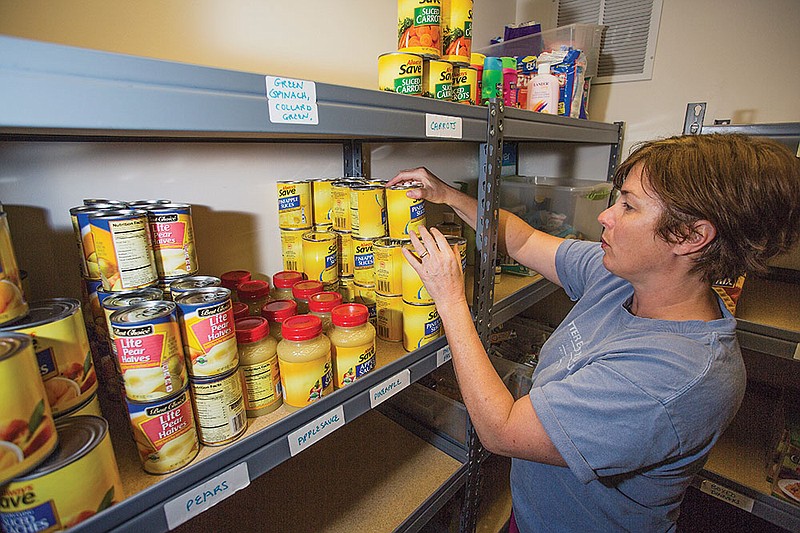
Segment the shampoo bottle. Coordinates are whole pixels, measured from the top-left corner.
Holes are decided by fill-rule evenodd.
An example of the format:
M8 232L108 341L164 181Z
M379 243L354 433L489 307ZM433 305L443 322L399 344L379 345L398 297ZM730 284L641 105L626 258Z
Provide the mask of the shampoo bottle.
M550 65L543 63L538 66L537 74L531 81L528 88L528 109L537 112L553 114L558 114L559 90L559 85L558 78L550 73Z

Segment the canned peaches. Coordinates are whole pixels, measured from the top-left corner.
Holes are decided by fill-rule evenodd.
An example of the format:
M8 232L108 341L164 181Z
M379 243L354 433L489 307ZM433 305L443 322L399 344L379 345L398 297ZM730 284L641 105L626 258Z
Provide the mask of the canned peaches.
M337 235L332 232L308 232L303 235L303 270L309 280L315 280L327 285L338 282L338 252Z
M279 227L282 229L306 229L312 227L312 213L311 186L308 181L278 181L277 186Z
M55 424L60 438L59 446L49 459L33 472L10 483L0 495L0 521L3 531L54 531L71 528L121 501L125 497L106 421L102 418L94 416L76 416L60 420Z
M16 333L2 333L0 337L0 400L2 407L0 411L0 487L13 478L17 477L34 468L47 458L56 447L58 439L51 410L37 364L30 336Z
M403 300L402 304L403 314L403 345L405 350L412 351L422 346L431 342L441 336L441 320L434 304L418 305Z
M395 239L408 239L410 232L415 231L420 226L426 224L425 208L423 199L413 199L408 197L406 193L411 189L423 187L421 184L411 184L407 185L398 185L386 188L388 229L389 237Z
M104 289L108 291L121 291L154 285L157 279L154 257L147 215L144 210L117 210L90 214L89 219L99 269Z
M376 292L385 295L389 295L393 296L402 294L402 266L405 261L401 251L402 246L410 241L398 239L384 238L374 241L373 247L374 253L375 282Z
M396 53L388 53L380 55L378 59L379 77L379 90L409 95L422 95L423 57L417 54L403 53Z
M192 275L199 270L195 247L195 241L192 221L191 206L187 204L157 204L145 208L152 238L155 263L159 278L165 278Z
M453 99L453 83L452 79L453 73L453 68L452 64L446 61L438 60L425 60L423 64L423 71L422 92L423 96L439 100L450 101Z
M303 244L302 237L308 230L306 229L292 230L280 229L281 239L283 264L284 270L303 271Z
M238 367L238 349L236 341L230 289L222 287L200 289L179 295L174 299L179 309L179 317L189 375L193 377L203 377L218 376Z
M6 213L0 211L0 325L12 322L24 316L28 311L28 305L24 297L23 286L12 243Z
M441 0L398 0L398 51L416 53L435 58L441 57L442 47L440 31L441 21Z
M386 235L386 204L384 187L377 185L364 185L350 187L350 201L351 225L353 236L360 238L378 238Z
M442 2L441 19L442 47L442 59L458 64L468 65L470 61L472 44L472 36L473 0L449 0Z

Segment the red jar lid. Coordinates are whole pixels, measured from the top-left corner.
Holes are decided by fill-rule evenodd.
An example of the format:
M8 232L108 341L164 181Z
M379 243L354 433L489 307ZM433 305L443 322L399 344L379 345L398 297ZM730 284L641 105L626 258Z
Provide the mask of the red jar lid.
M223 273L220 277L223 286L231 290L236 290L239 284L245 281L249 281L251 278L251 273L246 270L234 270Z
M255 300L269 295L270 289L270 283L264 280L248 280L250 281L245 281L239 284L237 288L237 294L240 301Z
M369 318L369 310L365 305L356 303L350 303L337 306L331 311L331 318L334 325L345 327L352 327L361 325L366 323Z
M294 299L301 299L308 300L310 296L323 291L323 286L322 282L315 280L305 280L295 283L292 287L292 291Z
M255 316L244 318L235 321L236 338L238 343L250 343L258 341L266 337L269 333L269 324L266 318Z
M249 314L249 307L245 303L241 302L233 302L232 307L233 314L234 320L238 320L238 319L247 317Z
M314 315L295 315L284 320L282 324L281 333L284 339L295 341L300 341L309 340L321 334L322 330L322 326L321 319Z
M296 315L297 307L297 303L293 300L284 299L282 300L276 300L266 303L261 309L261 316L272 322L282 323L287 318Z
M272 279L275 287L280 288L291 288L295 283L304 280L303 273L296 271L282 271L275 274Z
M316 293L310 296L308 300L308 303L310 311L324 313L329 312L334 308L342 303L342 296L340 293L331 291L325 291Z

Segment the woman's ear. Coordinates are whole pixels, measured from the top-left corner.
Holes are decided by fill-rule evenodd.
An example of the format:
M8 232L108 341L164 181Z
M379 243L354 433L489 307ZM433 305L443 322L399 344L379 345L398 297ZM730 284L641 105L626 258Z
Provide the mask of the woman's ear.
M693 224L691 233L681 242L677 246L679 255L687 255L699 252L706 246L714 240L716 236L716 229L710 221L706 220L698 220Z

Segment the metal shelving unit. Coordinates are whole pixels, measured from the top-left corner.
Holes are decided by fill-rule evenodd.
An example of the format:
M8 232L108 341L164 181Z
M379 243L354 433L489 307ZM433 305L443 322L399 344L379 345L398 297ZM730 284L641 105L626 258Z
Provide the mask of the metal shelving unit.
M57 140L101 142L105 140L138 142L161 141L291 142L342 143L345 169L360 174L368 163L362 156L362 143L440 141L484 143L497 153L505 136L520 141L555 141L617 145L621 126L503 109L498 103L487 107L468 106L383 92L314 83L319 124L270 123L265 76L75 48L0 36L0 140L48 141ZM375 407L375 396L398 382L403 389L450 359L445 338L401 356L348 387L256 431L131 495L116 505L75 527L81 531L165 531L169 528L163 504L245 464L252 480L293 457L289 441L294 434L338 415L345 424ZM463 485L473 492L464 508L476 508L480 484L474 475L476 439L472 444L449 446L446 452L464 465L407 520L400 529L416 531ZM485 167L480 176L484 222L477 238L489 244L476 270L493 276L495 222L485 215L495 212L499 163ZM510 317L555 289L537 281L497 305L476 305L476 322L488 324ZM426 135L426 122L432 114L459 120L462 136L450 139ZM492 280L478 276L474 302L491 302ZM461 530L474 529L474 520L467 520Z

